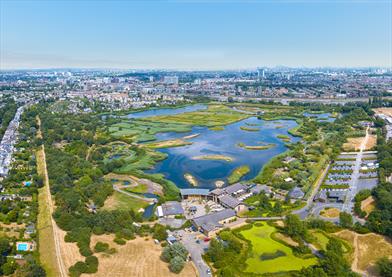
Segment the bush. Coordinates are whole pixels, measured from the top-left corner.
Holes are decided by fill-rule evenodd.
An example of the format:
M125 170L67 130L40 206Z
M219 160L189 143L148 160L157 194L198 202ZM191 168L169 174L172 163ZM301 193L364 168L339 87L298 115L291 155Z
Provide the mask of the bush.
M166 240L168 236L166 231L166 227L162 225L158 224L155 224L153 230L153 238L158 240L160 241L164 241Z
M97 252L103 252L109 249L109 244L101 242L97 242L94 248L94 251Z
M115 237L114 242L120 245L125 245L126 243L126 241L124 239L120 238L116 238Z
M98 268L98 258L94 256L91 256L87 257L85 262L87 267L85 273L93 273L97 272Z
M87 268L87 266L84 262L78 261L77 263L69 268L69 272L71 277L79 277L82 273L86 272Z
M170 260L170 264L169 267L172 272L177 273L182 272L180 271L184 268L185 262L180 256L176 256Z

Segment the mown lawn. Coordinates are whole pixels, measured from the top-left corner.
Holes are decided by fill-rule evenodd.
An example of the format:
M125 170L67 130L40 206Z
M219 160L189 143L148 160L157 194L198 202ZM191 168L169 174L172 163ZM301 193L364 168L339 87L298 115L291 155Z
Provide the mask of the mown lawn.
M303 267L308 267L317 263L317 259L315 258L304 259L294 256L292 249L279 242L276 241L271 238L271 234L276 231L275 227L270 226L266 223L256 223L251 229L242 231L240 232L245 238L251 242L252 246L252 257L246 260L247 267L246 272L259 273L257 274L274 273L284 271L300 270ZM274 256L277 252L279 257L268 259L264 258L264 260L261 259L262 256Z
M103 208L109 210L128 210L132 209L136 212L141 208L146 208L149 204L148 202L138 199L129 196L119 192L115 191L114 192L112 196L111 196L106 200Z

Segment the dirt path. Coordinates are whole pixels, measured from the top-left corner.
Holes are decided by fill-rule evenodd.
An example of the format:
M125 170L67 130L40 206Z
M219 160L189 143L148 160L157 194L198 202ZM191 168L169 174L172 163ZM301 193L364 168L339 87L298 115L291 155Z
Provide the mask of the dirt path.
M52 226L53 232L53 236L55 247L56 258L59 272L58 272L61 277L65 277L69 275L67 275L67 270L62 259L61 254L60 240L61 238L60 231L52 216L54 209L54 207L50 190L46 161L45 147L42 143L41 147L44 178L44 188L46 192L47 200L50 216L50 222ZM37 117L37 121L39 128L37 136L42 137L41 126L41 122L39 117Z
M88 161L90 157L91 154L95 148L95 144L92 145L92 146L88 148L85 160Z
M353 271L362 275L363 276L367 276L367 274L363 271L358 268L359 252L358 234L355 234L354 237L354 243L353 241L354 249L354 257L352 265L352 267L351 267Z
M362 276L376 276L375 264L378 259L385 257L392 258L392 247L391 240L384 236L373 233L363 234L359 234L345 229L333 234L342 239L343 239L349 243L353 248L353 252L350 253L349 260L351 263L351 269Z

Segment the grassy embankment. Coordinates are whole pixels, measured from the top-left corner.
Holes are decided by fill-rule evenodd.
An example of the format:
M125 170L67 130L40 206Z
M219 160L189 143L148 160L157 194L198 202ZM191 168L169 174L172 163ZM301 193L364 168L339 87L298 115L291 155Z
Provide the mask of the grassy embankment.
M238 182L242 177L248 173L249 173L250 169L249 166L245 165L243 166L238 167L233 170L228 178L228 179L229 184L232 184Z
M51 222L51 216L49 205L47 200L48 198L47 191L45 187L39 188L38 201L38 216L37 220L38 240L38 245L41 263L45 270L48 277L54 276L59 276L59 271L56 258L55 243L53 237L53 230ZM43 155L41 147L36 153L37 165L37 171L40 176L44 176L44 172ZM45 182L45 186L50 185Z

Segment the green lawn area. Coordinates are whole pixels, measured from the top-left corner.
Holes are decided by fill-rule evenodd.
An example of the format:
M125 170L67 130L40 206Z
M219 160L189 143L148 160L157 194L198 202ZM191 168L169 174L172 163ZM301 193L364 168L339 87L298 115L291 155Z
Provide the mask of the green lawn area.
M314 244L319 250L323 249L324 251L326 248L326 246L329 240L329 238L321 232L315 231L317 232L312 233L313 237L317 240L316 241Z
M137 193L146 193L148 189L148 186L145 184L140 184L135 187L131 187L124 189L127 191Z
M321 250L325 250L326 248L326 246L329 241L329 240L328 236L321 231L319 230L314 230L316 231L311 231L312 236L314 237L316 241L314 243L313 241L313 245L318 249ZM342 247L344 252L346 253L348 250L348 249L344 243L343 243Z
M299 270L303 267L308 267L317 263L317 259L315 258L304 259L294 256L292 249L272 239L271 234L276 231L276 228L268 225L269 224L263 222L255 224L251 229L242 231L240 232L245 238L251 242L252 246L252 256L246 260L247 267L245 271L259 274L270 273L274 273L284 271L288 271ZM272 257L269 260L268 256Z
M109 210L129 210L131 209L137 212L140 208L146 208L149 204L148 202L134 198L119 192L115 191L114 191L113 195L108 199L107 199L103 208Z

